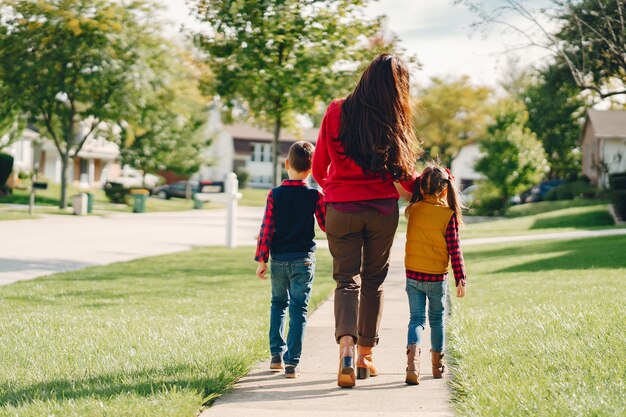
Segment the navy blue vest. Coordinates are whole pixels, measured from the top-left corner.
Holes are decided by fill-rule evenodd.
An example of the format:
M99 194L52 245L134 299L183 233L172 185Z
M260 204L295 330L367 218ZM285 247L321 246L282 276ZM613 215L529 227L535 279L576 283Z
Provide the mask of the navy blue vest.
M318 199L318 191L308 186L288 186L282 185L273 189L274 208L273 212L275 225L270 251L273 256L275 254L313 252L316 246L314 240L315 233L314 228L314 217Z

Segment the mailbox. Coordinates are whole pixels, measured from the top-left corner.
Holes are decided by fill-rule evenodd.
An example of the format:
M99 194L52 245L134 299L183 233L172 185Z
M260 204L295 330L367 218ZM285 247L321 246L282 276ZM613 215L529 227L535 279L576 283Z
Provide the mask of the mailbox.
M33 188L36 189L46 190L48 187L48 183L46 182L34 182L32 185Z

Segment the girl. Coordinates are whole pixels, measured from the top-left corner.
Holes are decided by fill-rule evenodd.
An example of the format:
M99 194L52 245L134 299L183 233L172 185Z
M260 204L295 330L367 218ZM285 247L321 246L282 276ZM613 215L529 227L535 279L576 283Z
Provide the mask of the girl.
M426 318L426 300L428 299L428 317L431 330L431 355L433 378L441 378L445 368L442 362L444 342L444 315L447 287L447 269L451 259L457 290L457 297L462 298L465 294L466 276L463 257L460 246L458 228L462 223L462 206L452 177L449 170L432 164L424 170L415 185L411 201L405 212L408 222L405 260L406 274L406 291L409 299L410 317L408 328L406 384L419 385L419 366L421 333L424 329Z
M384 54L377 57L366 69L354 90L347 98L333 101L329 106L322 122L313 159L313 177L323 188L327 205L326 230L329 248L333 258L333 276L336 282L335 298L335 337L340 346L339 387L354 387L356 374L362 379L378 374L372 360L372 348L377 345L383 299L383 283L388 272L390 251L398 223L398 193L393 183L397 181L410 193L415 183L414 161L419 150L413 132L410 96L410 75L407 65L396 56ZM355 342L358 346L358 359L355 366Z

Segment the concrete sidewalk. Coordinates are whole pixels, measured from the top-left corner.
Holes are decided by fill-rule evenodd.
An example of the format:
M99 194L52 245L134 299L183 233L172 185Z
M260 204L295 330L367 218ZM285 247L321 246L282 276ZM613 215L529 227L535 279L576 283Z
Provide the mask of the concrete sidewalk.
M308 320L300 369L302 374L297 380L286 379L283 373L273 373L269 371L269 361L264 361L238 382L232 390L217 400L201 417L287 417L300 416L304 417L333 416L349 417L378 416L383 417L417 415L427 417L453 416L447 379L449 375L442 380L433 380L430 364L430 342L428 328L424 336L421 359L421 382L419 386L409 386L404 383L406 360L405 348L408 319L408 304L404 289L403 246L395 242L392 256L391 269L385 284L385 303L380 335L380 343L374 352L374 358L380 372L379 376L365 380L358 380L355 389L342 389L335 386L338 366L338 347L334 340L333 298L323 303Z

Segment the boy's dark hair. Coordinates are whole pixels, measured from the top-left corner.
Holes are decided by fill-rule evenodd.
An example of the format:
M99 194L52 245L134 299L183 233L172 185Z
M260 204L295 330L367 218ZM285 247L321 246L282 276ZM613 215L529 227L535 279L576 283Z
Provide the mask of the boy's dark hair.
M290 148L288 153L288 157L289 163L292 168L298 172L305 172L311 170L313 151L314 153L314 146L310 143L306 141L300 141L293 143Z

